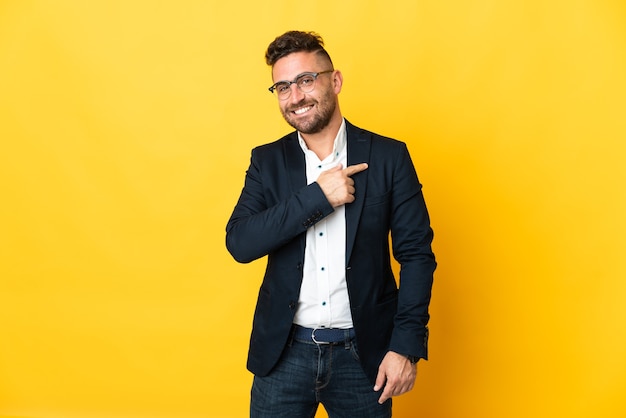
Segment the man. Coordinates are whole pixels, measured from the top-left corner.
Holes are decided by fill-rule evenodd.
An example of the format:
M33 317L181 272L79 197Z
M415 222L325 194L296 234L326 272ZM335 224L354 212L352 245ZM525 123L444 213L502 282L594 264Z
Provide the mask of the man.
M260 289L254 318L248 358L248 369L255 374L251 395L251 417L313 417L320 401L331 417L391 417L391 398L411 390L416 377L416 363L421 358L427 359L428 314L435 260L431 248L433 235L419 182L405 144L355 127L343 118L337 103L343 80L342 73L335 69L319 35L311 32L290 31L276 38L268 47L265 60L272 68L273 85L269 90L276 95L283 118L297 130L276 141L253 149L242 193L227 225L226 246L236 260L245 263L268 255L266 271ZM394 258L401 264L399 289L396 284L390 262L389 236L391 232Z

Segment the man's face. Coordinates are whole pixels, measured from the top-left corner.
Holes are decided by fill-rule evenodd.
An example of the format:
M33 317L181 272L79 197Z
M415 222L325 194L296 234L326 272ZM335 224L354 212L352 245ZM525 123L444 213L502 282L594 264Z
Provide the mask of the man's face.
M282 114L287 123L303 134L314 134L323 130L331 121L337 110L337 97L341 84L335 82L335 72L318 75L314 90L308 93L304 93L294 84L290 85L291 94L286 100L279 100L279 106ZM301 74L307 72L320 72L332 69L331 64L314 53L306 52L297 52L279 59L274 65L272 71L274 82L283 81L292 81Z

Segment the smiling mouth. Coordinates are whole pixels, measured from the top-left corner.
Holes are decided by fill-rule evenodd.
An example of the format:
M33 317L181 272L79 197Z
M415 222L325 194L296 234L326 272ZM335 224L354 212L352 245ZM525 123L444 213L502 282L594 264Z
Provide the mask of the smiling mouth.
M311 109L312 109L312 106L304 106L306 107L301 107L292 111L294 114L299 115L303 114L307 112Z

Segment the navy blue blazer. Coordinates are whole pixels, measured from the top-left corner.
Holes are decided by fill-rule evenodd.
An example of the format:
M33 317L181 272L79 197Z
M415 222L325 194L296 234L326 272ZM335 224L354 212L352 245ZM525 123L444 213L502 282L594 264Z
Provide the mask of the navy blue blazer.
M434 271L436 264L431 245L433 234L419 181L405 144L356 127L346 121L348 165L368 162L368 169L354 175L355 201L346 205L346 277L351 311L361 364L374 384L379 364L388 350L427 359L429 305ZM320 220L332 213L333 209L317 183L307 185L304 154L295 131L278 140L253 149L242 192L226 227L226 247L238 262L247 263L267 255L267 268L260 288L254 317L247 364L249 371L260 376L266 376L277 362L287 342L298 301L303 272L306 230ZM389 237L390 232L393 255L401 267L398 287L391 268Z

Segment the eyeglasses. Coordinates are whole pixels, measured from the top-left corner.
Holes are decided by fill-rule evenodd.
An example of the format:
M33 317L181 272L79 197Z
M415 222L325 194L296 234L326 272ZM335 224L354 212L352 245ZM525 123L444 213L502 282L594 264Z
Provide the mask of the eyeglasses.
M304 93L308 93L314 90L315 86L315 82L319 75L333 72L335 70L325 70L327 71L315 72L306 72L299 75L292 81L280 81L268 88L271 93L276 93L278 99L285 100L290 97L292 89L291 88L291 84L296 84L299 90Z

